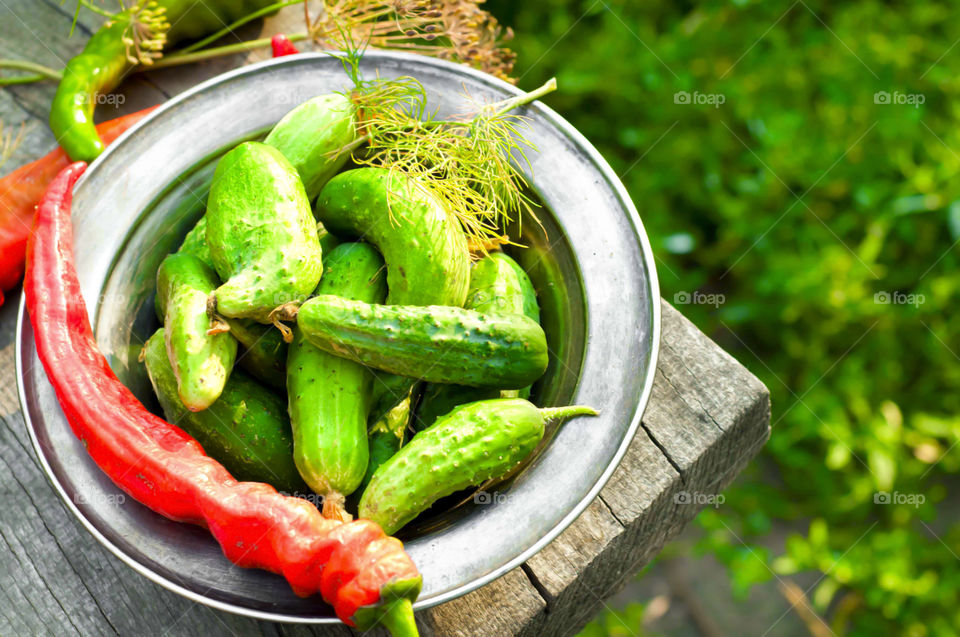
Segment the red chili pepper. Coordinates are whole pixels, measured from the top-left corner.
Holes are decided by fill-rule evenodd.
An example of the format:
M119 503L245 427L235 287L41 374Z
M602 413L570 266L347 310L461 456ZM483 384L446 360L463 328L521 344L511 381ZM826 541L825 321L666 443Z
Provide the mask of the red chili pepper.
M421 578L399 540L386 536L376 523L363 519L347 523L324 519L316 508L305 500L281 495L266 483L238 482L187 433L149 412L114 374L96 344L75 271L70 214L73 186L87 166L79 162L69 165L54 179L39 205L34 230L30 237L24 290L38 353L70 426L99 467L124 491L141 503L172 520L194 523L208 528L231 561L240 566L261 568L284 575L297 595L308 596L319 591L345 623L365 628L380 620L401 635L417 634L410 603L419 592Z
M23 277L27 239L30 233L37 204L53 178L71 162L62 149L58 148L45 156L14 171L0 180L0 305L4 304L2 291L12 289ZM155 106L99 124L97 130L106 145L110 143L153 110Z
M275 34L271 40L272 54L274 58L296 54L300 52L284 34Z

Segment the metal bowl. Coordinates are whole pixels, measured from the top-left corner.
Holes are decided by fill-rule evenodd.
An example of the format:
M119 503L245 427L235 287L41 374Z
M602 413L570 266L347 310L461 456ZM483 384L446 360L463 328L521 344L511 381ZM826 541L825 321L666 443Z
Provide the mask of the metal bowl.
M540 102L518 111L529 118L528 137L540 150L531 154L531 186L544 205L541 227L527 219L522 239L530 248L516 252L537 286L552 355L549 370L535 391L541 404L585 403L602 409L599 418L580 418L554 429L533 460L512 478L450 510L435 511L404 532L405 545L424 576L424 590L415 608L422 609L456 598L499 577L540 550L575 519L604 486L634 436L651 389L659 340L659 295L653 256L637 212L619 180L594 148L568 123ZM329 55L308 54L264 62L221 75L171 100L110 146L76 185L74 200L75 249L80 280L100 345L118 376L148 405L156 405L137 355L146 337L156 328L153 305L155 271L163 256L174 249L203 209L216 158L240 141L261 136L293 106L318 94L348 87L340 62ZM28 428L43 468L71 510L98 540L130 566L156 582L191 599L220 609L263 619L311 623L337 622L330 608L318 599L298 599L278 575L231 566L206 530L166 520L122 494L94 464L70 430L37 357L32 328L21 303L18 328L17 357L20 397ZM465 95L486 103L519 94L515 87L468 68L413 55L370 51L363 57L362 70L367 77L410 75L422 81L441 116L468 111Z

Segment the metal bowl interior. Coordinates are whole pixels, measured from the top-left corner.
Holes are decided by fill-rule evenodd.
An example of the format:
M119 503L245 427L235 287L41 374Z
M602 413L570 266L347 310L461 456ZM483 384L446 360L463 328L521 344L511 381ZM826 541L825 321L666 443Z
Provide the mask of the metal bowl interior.
M591 502L615 468L636 431L651 388L659 338L659 295L652 252L634 207L606 162L569 124L541 103L519 111L529 118L528 136L540 151L530 154L529 178L535 194L542 201L541 226L527 219L522 238L528 247L514 252L536 285L552 355L547 373L534 389L537 401L545 406L578 402L601 408L601 416L554 427L530 462L481 497L445 501L402 532L402 538L424 577L424 589L416 608L425 608L469 592L514 568L561 532ZM156 269L204 210L207 190L217 158L240 141L258 137L293 106L317 94L347 88L340 62L328 55L301 55L262 63L214 78L169 102L111 146L92 166L75 188L74 219L78 272L100 345L118 376L149 406L157 406L138 355L143 343L157 326L153 305ZM231 566L206 530L168 521L126 497L100 472L71 433L37 357L32 330L21 306L17 359L21 401L38 455L53 484L82 523L117 556L149 578L196 601L236 613L274 620L318 623L336 621L330 608L317 599L300 600L278 575ZM440 115L465 112L464 90L475 100L494 101L518 94L514 87L463 67L406 54L369 51L361 65L365 75L411 75L422 81Z

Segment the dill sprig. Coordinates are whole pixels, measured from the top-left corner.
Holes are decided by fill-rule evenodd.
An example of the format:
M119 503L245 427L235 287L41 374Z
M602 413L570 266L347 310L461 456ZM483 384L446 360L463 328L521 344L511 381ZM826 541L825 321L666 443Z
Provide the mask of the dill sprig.
M91 0L78 0L74 14L70 32L71 36L77 23L81 7L107 18L105 25L109 26L120 20L127 24L120 40L125 44L126 57L131 64L149 66L157 59L162 58L162 50L166 43L166 36L170 26L166 16L166 8L161 6L154 0L118 0L119 11L114 13L100 7Z
M167 40L167 33L171 26L166 17L166 8L161 6L155 0L138 0L126 10L129 16L129 26L122 39L126 49L127 57L131 64L151 65L157 59L162 58L162 52Z
M526 213L535 221L534 202L525 193L527 182L522 169L530 167L526 152L536 149L524 135L525 118L510 111L556 89L556 81L551 80L537 90L500 102L479 106L469 115L443 121L427 110L426 91L420 82L410 77L385 80L362 81L357 70L358 51L347 55L345 67L357 86L351 96L357 106L360 137L351 150L356 164L379 167L402 173L437 196L448 213L460 223L474 251L485 253L494 246L509 242L503 231L510 222Z
M315 42L324 47L350 51L345 36L374 48L401 50L439 58L469 65L510 82L516 53L501 45L513 36L511 29L502 29L494 16L478 7L485 0L326 0L314 19L304 7L308 32Z

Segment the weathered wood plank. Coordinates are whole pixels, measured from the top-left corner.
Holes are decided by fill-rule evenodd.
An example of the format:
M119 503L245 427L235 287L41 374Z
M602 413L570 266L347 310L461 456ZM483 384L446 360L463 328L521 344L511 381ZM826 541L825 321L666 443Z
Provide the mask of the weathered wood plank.
M604 598L616 591L625 579L641 569L703 506L709 496L715 496L756 452L768 435L769 396L761 383L668 304L663 302L661 351L652 398L643 419L643 426L617 471L596 502L554 542L527 563L526 569L549 604L544 634L573 635L602 607Z

